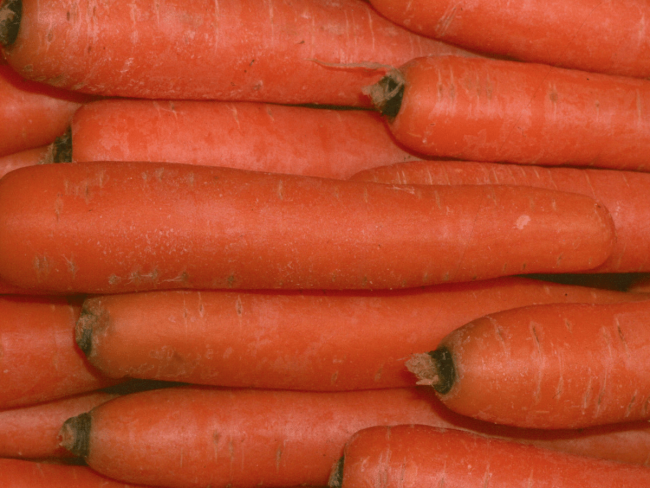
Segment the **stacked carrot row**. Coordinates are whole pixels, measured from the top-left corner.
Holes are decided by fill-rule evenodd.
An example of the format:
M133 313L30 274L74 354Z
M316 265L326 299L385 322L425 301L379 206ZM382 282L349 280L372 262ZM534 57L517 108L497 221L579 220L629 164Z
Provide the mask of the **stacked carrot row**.
M0 1L0 40L8 66L0 65L0 310L0 479L14 486L150 486L173 487L396 486L621 486L650 484L649 302L641 284L637 293L559 284L515 275L624 274L650 272L648 149L650 145L649 39L639 23L649 6L630 0L597 18L588 2L573 0L574 16L551 14L547 5L527 3L508 12L481 5L351 0L221 0L108 2L5 0ZM630 45L603 32L639 24Z

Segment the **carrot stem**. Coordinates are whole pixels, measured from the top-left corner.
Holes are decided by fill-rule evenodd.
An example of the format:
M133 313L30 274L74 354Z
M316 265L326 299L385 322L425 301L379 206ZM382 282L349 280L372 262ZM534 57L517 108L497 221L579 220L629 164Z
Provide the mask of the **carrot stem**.
M17 37L21 21L22 13L22 0L6 0L0 7L0 45L7 47L14 43Z
M76 456L86 458L89 453L89 447L91 423L91 415L88 413L84 413L71 418L65 421L60 432L61 438L61 445Z

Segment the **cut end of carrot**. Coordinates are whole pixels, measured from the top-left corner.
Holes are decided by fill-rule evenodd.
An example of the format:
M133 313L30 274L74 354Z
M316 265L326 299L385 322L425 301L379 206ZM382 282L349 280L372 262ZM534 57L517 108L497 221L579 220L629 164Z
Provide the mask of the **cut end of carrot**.
M328 482L328 488L339 488L342 486L344 463L344 456L342 456L333 466Z
M52 145L52 163L72 162L72 143L71 128L69 125L66 132L60 136L56 138Z
M104 326L107 322L108 318L108 314L105 309L101 306L101 302L99 298L93 299L91 298L84 301L80 315L75 328L75 340L77 344L86 357L90 357L92 350L93 335L97 328Z
M60 445L76 456L86 458L89 453L89 446L91 422L91 417L90 413L86 413L73 417L65 421L59 433Z
M441 347L429 353L413 354L405 364L408 370L418 378L417 385L423 385L432 386L439 394L445 394L449 392L453 386L455 381L455 368L450 350L445 347Z
M22 13L22 0L4 0L0 6L0 45L7 47L11 46L15 41L17 37L21 21Z
M378 111L383 115L391 119L396 117L400 110L403 98L405 82L401 73L397 70L393 69L384 77L380 81L373 85L368 86L363 89L363 93L371 98L373 104Z

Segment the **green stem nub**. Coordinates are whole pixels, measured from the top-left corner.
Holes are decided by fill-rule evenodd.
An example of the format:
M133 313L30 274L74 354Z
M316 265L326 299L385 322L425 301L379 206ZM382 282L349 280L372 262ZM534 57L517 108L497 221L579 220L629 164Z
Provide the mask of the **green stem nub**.
M436 372L439 380L432 386L439 394L446 394L451 390L454 384L456 375L455 368L451 352L447 347L442 346L442 347L428 353L435 365Z
M91 417L90 413L84 413L74 417L70 418L64 422L60 435L62 440L61 445L76 456L86 458L89 454L89 449L91 422Z
M0 45L7 47L11 46L17 38L22 16L22 0L4 0L0 6Z

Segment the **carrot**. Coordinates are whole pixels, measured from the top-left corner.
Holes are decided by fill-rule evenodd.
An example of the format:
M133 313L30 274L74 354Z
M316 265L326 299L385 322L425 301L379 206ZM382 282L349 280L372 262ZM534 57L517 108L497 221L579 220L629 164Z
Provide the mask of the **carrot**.
M645 29L645 18L650 17L650 6L644 0L630 0L623 2L594 2L589 0L514 2L496 6L490 1L480 1L459 3L450 1L434 2L419 0L407 2L396 0L371 0L371 4L381 13L391 20L417 33L477 51L502 55L522 60L583 70L643 78L650 77L650 42Z
M640 172L546 167L462 161L417 161L369 169L352 176L352 180L378 182L388 184L473 185L500 184L530 186L584 194L596 199L610 211L616 228L617 242L609 258L600 266L590 271L600 273L642 272L650 270L650 227L645 224L650 217L646 196L650 191L650 175Z
M646 274L642 274L634 281L628 286L627 291L635 293L650 293L650 276Z
M50 144L59 136L64 133L74 112L85 102L91 99L88 96L69 92L36 82L24 80L8 66L0 64L0 128L0 157Z
M376 289L413 287L449 281L469 281L525 272L571 272L599 266L610 254L615 238L610 215L589 197L540 189L505 186L431 187L394 186L178 164L96 162L34 166L13 171L0 180L0 278L17 287L63 292L109 293L173 288L304 289Z
M0 456L4 457L27 458L50 458L68 457L72 454L60 445L58 434L62 424L69 418L83 413L102 403L117 396L116 395L97 391L26 407L10 409L0 411Z
M258 390L222 390L194 387L185 387L129 395L112 400L66 422L62 429L62 444L82 456L92 468L108 476L134 483L146 483L170 487L223 486L230 484L235 487L272 486L325 485L333 463L341 456L345 442L357 431L375 425L395 425L401 423L418 423L435 426L449 426L453 421L446 420L431 390L410 388L329 393ZM648 426L621 427L619 435L635 442L627 445L606 433L599 440L608 439L621 450L609 449L616 459L650 454ZM559 449L574 442L573 448L582 453L604 453L589 436L591 429L583 433L564 431L558 434L554 431L538 435ZM501 429L501 435L514 433L524 440L535 432L495 426L494 430Z
M610 461L596 460L478 436L459 431L439 429L420 425L403 425L392 427L373 427L356 433L346 444L344 457L330 481L330 487L352 488L375 486L385 488L412 488L424 486L449 487L550 487L557 488L646 486L650 485L650 470L644 467L627 465Z
M235 387L306 390L347 390L412 386L412 376L404 366L405 359L414 353L435 348L446 335L469 321L497 311L534 304L564 302L604 303L644 299L638 295L559 285L521 278L502 278L482 282L442 285L400 292L355 294L345 293L286 293L166 291L103 296L85 299L76 329L77 343L93 365L105 375L114 378L133 377Z
M448 335L432 353L413 356L406 365L420 378L420 384L431 384L448 407L456 412L484 420L516 426L553 429L560 428L576 428L620 422L650 419L650 382L646 376L649 367L647 322L650 318L650 300L621 304L550 304L519 308L492 314L467 324Z
M650 170L646 159L650 148L650 119L645 115L650 105L650 81L576 71L536 64L481 58L463 58L456 56L433 56L415 59L391 73L379 83L367 89L387 117L390 128L398 141L411 150L424 154L465 160L506 162L526 164L588 166L635 170Z
M3 373L0 377L0 409L20 407L94 390L116 382L104 377L89 364L74 342L74 325L79 316L80 306L61 299L14 296L0 297L0 316L4 317L0 330L0 369Z
M109 479L84 466L64 465L13 459L0 459L0 471L2 475L3 488L69 488L73 486L77 488L138 488L134 485L129 485Z
M17 25L16 39L1 38L9 64L25 77L42 80L56 86L96 94L127 97L174 99L211 99L369 106L369 101L362 93L362 87L380 79L385 69L383 65L398 66L417 56L454 53L470 55L466 51L408 32L379 15L365 2L354 0L294 0L290 3L274 0L167 1L139 0L134 3L97 3L86 0L64 0L56 2L40 2L36 0L4 0L5 8L14 4L22 5L22 15L13 17L11 26Z
M351 110L333 110L244 102L123 100L113 99L89 103L76 112L71 125L72 161L152 161L224 166L252 170L338 178L347 178L357 171L375 166L419 159L396 144L379 115L371 111Z

